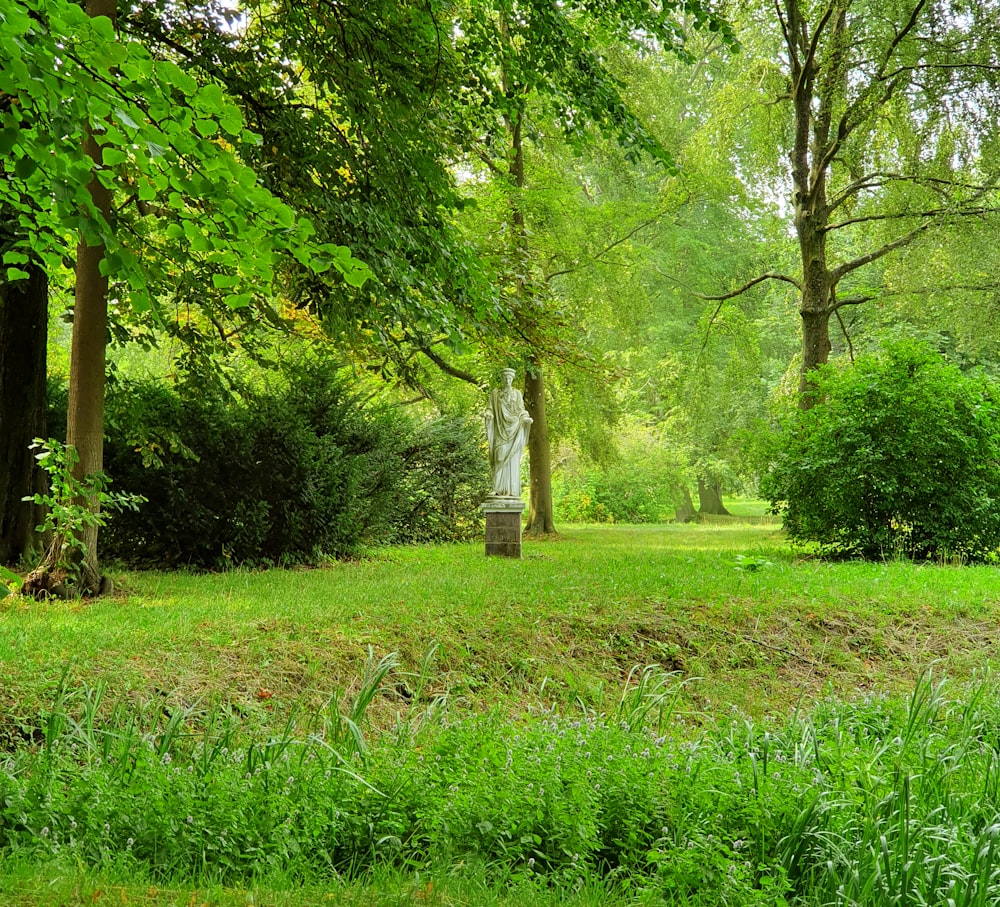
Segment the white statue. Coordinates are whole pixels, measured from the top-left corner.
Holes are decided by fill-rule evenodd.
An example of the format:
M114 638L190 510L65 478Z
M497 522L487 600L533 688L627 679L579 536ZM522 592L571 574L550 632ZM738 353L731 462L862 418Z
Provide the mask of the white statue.
M520 498L520 460L527 442L532 420L525 408L521 392L512 386L515 373L513 369L507 368L502 371L503 386L492 391L490 395L489 406L485 413L485 421L492 478L492 496Z

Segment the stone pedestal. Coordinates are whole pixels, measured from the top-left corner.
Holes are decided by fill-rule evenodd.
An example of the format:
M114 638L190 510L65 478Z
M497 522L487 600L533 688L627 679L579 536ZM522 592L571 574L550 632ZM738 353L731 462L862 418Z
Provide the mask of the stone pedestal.
M486 523L486 532L485 555L517 558L521 558L521 522L525 504L518 498L489 497L482 506Z

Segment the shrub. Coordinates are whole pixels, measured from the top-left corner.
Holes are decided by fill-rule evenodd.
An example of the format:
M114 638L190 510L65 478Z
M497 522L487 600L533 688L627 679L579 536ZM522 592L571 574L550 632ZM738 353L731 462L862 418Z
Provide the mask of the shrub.
M964 374L930 349L911 342L888 347L882 354L859 359L853 368L839 370L828 366L816 372L818 402L811 410L796 413L778 436L773 464L762 482L762 493L783 517L786 530L794 540L817 542L827 554L880 558L897 555L921 558L980 560L992 557L1000 544L1000 405L995 391L983 378Z
M372 543L455 539L478 529L478 502L485 493L486 469L479 443L468 424L453 418L420 423L394 409L362 406L331 364L308 362L289 369L279 389L245 390L237 396L218 389L168 387L152 382L120 382L109 392L105 468L119 490L143 495L149 501L137 512L114 515L101 536L104 555L134 564L215 567L239 563L279 563L312 561L323 555L344 556Z

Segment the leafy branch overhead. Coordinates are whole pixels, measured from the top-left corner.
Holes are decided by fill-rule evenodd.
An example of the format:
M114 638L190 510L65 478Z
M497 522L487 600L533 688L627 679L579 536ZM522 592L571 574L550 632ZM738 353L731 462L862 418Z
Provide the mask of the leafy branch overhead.
M0 38L0 151L12 164L0 189L0 202L13 212L21 229L19 242L4 254L7 280L22 279L28 259L38 259L50 271L72 258L77 238L107 247L102 270L127 290L129 303L138 313L158 308L154 287L167 272L198 264L231 308L243 308L273 282L279 254L290 254L316 272L333 269L349 284L361 287L371 272L345 245L317 242L315 227L260 184L255 173L233 154L236 144L260 142L244 125L243 115L214 82L200 84L170 59L155 59L144 45L116 33L108 18L91 18L78 6L65 0L22 0L5 10ZM95 208L86 188L93 175L109 190L128 190L137 203L154 207L166 225L162 234L115 211L109 223ZM97 162L84 153L83 136L90 127L101 152ZM165 254L164 241L171 240L170 254Z

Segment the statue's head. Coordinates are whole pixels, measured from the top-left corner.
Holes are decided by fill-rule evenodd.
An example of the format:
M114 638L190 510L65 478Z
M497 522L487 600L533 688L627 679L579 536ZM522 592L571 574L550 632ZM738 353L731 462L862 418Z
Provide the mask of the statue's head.
M515 374L515 370L511 368L506 368L501 371L501 376L504 382L508 386L512 384Z

